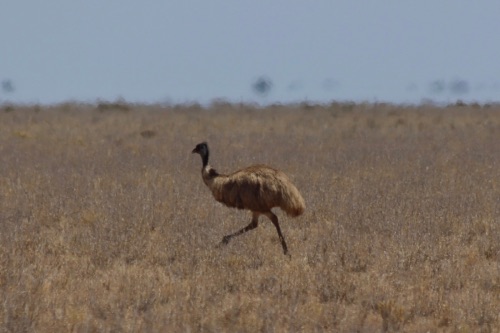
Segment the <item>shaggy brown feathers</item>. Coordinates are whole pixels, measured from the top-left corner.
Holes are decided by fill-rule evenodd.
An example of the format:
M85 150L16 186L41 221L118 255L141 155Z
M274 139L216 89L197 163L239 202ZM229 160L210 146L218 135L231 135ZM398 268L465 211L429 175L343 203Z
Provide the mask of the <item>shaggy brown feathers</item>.
M228 175L219 174L208 163L209 152L207 143L204 142L197 145L192 152L200 154L203 163L202 174L203 181L211 191L215 199L229 207L241 209L247 209L253 212L252 222L246 227L233 234L224 237L222 243L227 244L232 237L239 235L258 226L258 216L265 215L272 221L276 228L285 254L287 254L287 247L279 226L278 219L275 214L271 212L272 208L279 207L290 216L295 217L300 215L304 212L305 206L304 200L297 189L283 172L264 165L256 165L245 168Z
M205 183L210 189L215 199L229 207L244 209L260 212L266 212L275 207L279 207L289 215L294 217L302 214L305 207L304 200L296 188L284 173L280 171L264 165L256 165L235 172L229 175L214 175L210 166L203 168L202 172L202 176Z

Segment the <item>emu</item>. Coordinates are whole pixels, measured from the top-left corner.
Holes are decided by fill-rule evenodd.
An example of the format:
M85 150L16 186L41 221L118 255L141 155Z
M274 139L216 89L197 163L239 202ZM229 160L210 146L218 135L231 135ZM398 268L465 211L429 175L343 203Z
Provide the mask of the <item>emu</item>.
M233 238L254 229L258 226L259 215L264 215L270 219L276 229L285 255L289 255L286 242L279 225L278 218L270 209L278 207L292 217L300 216L305 211L305 202L299 191L291 182L284 172L264 165L254 165L237 171L229 175L220 174L208 164L209 156L209 150L207 142L201 142L191 151L200 155L202 160L202 180L211 191L215 199L227 206L240 209L246 209L252 211L252 220L247 226L231 234L224 236L221 243L225 245Z

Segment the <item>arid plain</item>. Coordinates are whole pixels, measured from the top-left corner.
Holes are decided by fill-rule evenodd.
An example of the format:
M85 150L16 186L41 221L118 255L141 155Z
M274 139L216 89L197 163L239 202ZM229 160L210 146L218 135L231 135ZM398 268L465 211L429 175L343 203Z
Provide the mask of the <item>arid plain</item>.
M49 107L3 105L0 112L0 332L496 332L500 326L500 105L400 106L383 104L279 105L262 108L220 102L206 108L198 106L144 106L120 103L66 104ZM201 180L201 158L190 153L197 143L207 140L211 146L210 164L223 174L260 162L286 171L307 202L305 214L293 220L276 209L292 257L284 256L274 226L263 218L258 228L231 241L227 246L217 247L223 236L250 223L251 213L227 208L216 202Z

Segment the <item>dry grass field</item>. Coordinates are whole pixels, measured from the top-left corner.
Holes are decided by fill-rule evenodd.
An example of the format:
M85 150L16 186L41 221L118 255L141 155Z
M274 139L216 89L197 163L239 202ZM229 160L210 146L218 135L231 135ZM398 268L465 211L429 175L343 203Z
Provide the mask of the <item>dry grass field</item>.
M205 109L195 105L170 107L102 103L95 105L66 104L49 107L2 106L0 115L0 332L499 332L500 321L500 106L456 105L441 107L427 105L408 107L380 104L347 104L256 107L218 103ZM274 226L263 217L258 228L235 239L225 247L217 247L223 236L248 224L252 214L224 207L215 201L201 180L201 160L190 151L204 139L211 145L211 164L220 172L231 172L251 164L266 163L287 172L306 200L306 212L295 220L276 210L292 257L284 257Z

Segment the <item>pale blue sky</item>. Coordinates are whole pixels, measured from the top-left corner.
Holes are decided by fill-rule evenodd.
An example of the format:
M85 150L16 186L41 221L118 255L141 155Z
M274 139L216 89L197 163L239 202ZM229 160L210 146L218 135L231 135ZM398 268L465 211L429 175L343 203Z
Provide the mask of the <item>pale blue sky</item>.
M3 0L0 12L0 78L4 83L0 90L0 102L56 103L71 100L93 102L98 99L113 100L121 97L130 102L208 102L216 98L223 98L231 101L294 102L305 100L323 102L335 100L407 102L417 103L427 98L440 102L448 102L457 100L486 102L500 100L500 1L423 0L419 1L245 1L197 0L193 1L69 0ZM252 83L263 74L274 83L267 97L258 96L251 88ZM9 80L15 89L9 92L5 83Z

